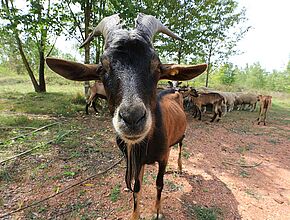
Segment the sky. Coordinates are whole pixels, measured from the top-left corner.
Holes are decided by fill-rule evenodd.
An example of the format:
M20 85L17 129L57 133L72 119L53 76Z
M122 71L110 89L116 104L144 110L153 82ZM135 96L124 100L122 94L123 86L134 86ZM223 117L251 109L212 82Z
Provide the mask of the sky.
M244 53L242 55L234 56L229 60L240 67L245 67L246 63L251 64L255 62L259 62L263 68L268 71L277 70L283 70L285 69L290 58L290 0L239 0L239 5L246 7L246 15L248 18L248 24L253 27L238 44L238 49Z

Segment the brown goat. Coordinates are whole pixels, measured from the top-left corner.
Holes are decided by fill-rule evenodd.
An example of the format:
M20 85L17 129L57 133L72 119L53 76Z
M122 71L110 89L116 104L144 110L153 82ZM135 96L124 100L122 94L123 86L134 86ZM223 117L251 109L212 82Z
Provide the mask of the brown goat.
M99 81L95 81L95 83L91 86L89 92L90 90L90 95L87 101L86 108L85 107L86 114L88 114L88 110L89 106L92 106L94 108L95 112L98 112L95 105L96 105L96 100L99 98L107 100L106 94L103 83Z
M199 120L201 120L201 108L204 106L208 105L212 105L214 114L211 120L212 123L216 118L218 114L218 117L217 122L221 119L222 113L222 109L225 105L225 100L223 96L218 93L213 92L205 93L200 93L199 95L195 89L191 90L193 91L190 95L191 101L198 107L199 113Z
M266 124L266 118L267 110L268 110L270 106L272 101L271 102L272 96L267 96L259 95L257 98L259 102L260 106L259 117L257 118L258 124L259 126L260 122L263 122L265 126Z
M180 99L180 95L173 90L161 92L157 97L157 81L164 79L168 80L183 81L192 79L204 72L207 68L207 64L193 65L186 65L162 64L152 44L153 37L157 33L162 32L176 39L181 39L167 28L157 19L149 15L139 14L136 20L134 29L129 30L123 29L118 15L107 17L102 20L81 46L88 44L96 36L103 35L105 40L105 47L99 64L84 64L47 57L46 61L50 68L67 79L80 81L95 80L101 79L104 85L114 128L117 135L116 139L119 147L126 156L126 171L125 180L127 187L133 192L133 210L130 220L137 220L140 216L140 193L145 165L157 162L159 166L156 182L157 194L155 204L155 215L158 220L161 216L161 195L164 184L163 180L171 146L179 142L181 148L186 122ZM178 166L181 171L181 158Z

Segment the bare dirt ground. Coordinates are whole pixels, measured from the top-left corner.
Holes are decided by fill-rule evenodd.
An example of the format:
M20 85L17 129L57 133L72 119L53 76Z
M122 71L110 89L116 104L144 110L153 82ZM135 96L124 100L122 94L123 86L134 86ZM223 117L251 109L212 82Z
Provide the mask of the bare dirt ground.
M259 126L253 123L258 112L235 112L227 114L219 123L210 123L208 115L199 121L188 115L188 126L183 153L183 175L176 174L178 149L172 148L170 160L165 177L165 185L162 196L163 208L163 213L166 219L178 220L185 219L212 219L281 220L290 219L290 115L270 113L268 126ZM81 144L76 144L72 137L66 138L66 145L54 144L48 149L12 161L2 166L3 171L11 173L7 181L1 180L0 195L0 216L6 219L127 219L130 214L132 201L130 193L126 191L124 179L125 167L124 161L113 169L65 192L41 203L26 209L4 217L5 213L24 207L56 193L82 180L108 168L122 156L115 144L114 134L109 116L100 116L91 115L84 117L80 116L63 120L63 124L72 122L86 128L78 131L78 137ZM147 166L144 176L141 209L143 219L151 219L155 196L155 180L157 172L157 166Z

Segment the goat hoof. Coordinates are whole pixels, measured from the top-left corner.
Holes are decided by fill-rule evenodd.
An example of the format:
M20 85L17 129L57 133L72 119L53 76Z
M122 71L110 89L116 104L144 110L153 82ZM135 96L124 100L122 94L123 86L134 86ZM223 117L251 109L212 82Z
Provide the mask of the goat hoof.
M161 214L159 214L157 218L157 214L154 214L152 218L152 220L163 220L166 218Z

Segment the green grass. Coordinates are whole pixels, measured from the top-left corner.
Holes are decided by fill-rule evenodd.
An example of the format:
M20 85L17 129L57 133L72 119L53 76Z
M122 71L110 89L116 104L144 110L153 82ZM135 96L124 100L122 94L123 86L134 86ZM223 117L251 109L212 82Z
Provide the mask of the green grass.
M0 112L4 111L7 113L18 113L41 114L46 114L67 116L74 115L76 112L84 110L85 100L83 96L83 84L80 82L75 82L68 80L48 71L46 74L46 81L47 93L35 93L31 82L28 75L18 75L14 73L8 72L0 68Z
M111 191L110 195L110 199L112 202L116 202L119 198L121 189L121 185L120 184L116 184L118 185L115 185Z
M222 210L220 208L216 207L207 207L196 205L194 206L190 206L189 208L190 213L193 213L197 220L214 220L223 219L222 214Z

